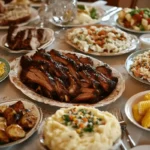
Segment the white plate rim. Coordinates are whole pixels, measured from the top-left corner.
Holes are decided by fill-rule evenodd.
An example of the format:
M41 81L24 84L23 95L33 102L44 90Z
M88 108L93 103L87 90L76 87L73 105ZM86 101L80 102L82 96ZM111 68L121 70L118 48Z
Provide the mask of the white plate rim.
M118 77L118 82L116 87L109 96L105 98L97 103L92 104L72 103L67 103L61 102L51 99L50 99L38 94L31 90L21 82L18 76L19 76L19 74L17 68L20 67L19 62L21 57L17 58L13 61L10 63L11 69L10 73L9 74L9 78L12 84L24 94L34 100L40 102L51 105L61 107L66 107L82 105L87 106L100 107L105 106L116 101L123 93L125 89L125 82L123 77L120 72L115 69L111 67L113 75L116 75L114 76ZM99 60L86 55L80 53L72 52L64 50L61 50L62 53L71 53L75 54L80 57L88 57L92 59L94 61L92 62L98 65L103 64L104 64L103 62L99 61ZM36 52L31 52L27 54L28 56L33 54Z
M113 17L115 18L115 22L116 26L123 30L128 31L134 33L143 34L150 33L150 31L137 31L133 29L127 28L119 24L117 20L118 20L118 15L117 14Z
M105 14L105 10L101 7L106 4L106 3L99 5L94 5L94 3L83 2L79 2L78 1L77 6L78 4L81 5L79 4L87 6L94 7L101 13L101 15L95 22L86 24L76 24L78 25L74 24L61 24L57 23L54 21L53 20L53 19L48 20L54 25L60 27L77 27L86 26L93 25L99 23L104 16Z
M39 18L38 13L39 12L35 9L31 7L30 6L31 14L31 18L25 22L17 24L15 25L19 26L23 26L28 24L33 21L37 20ZM0 30L8 29L10 27L8 26L0 26Z
M150 145L141 145L131 148L130 150L141 150L142 149L142 150L149 150L150 149ZM137 149L138 148L138 149ZM146 149L145 149L146 148ZM148 148L148 149L147 149Z
M139 54L141 54L145 52L150 50L150 49L146 49L144 50L140 50L136 51L128 56L125 63L125 67L129 75L138 81L141 81L139 82L144 83L150 85L150 82L147 81L140 78L135 77L131 71L130 70L130 66L132 65L133 61L132 61L134 57L135 57Z
M141 100L137 99L140 98L140 97L146 95L144 94L150 93L150 90L145 91L141 92L140 92L136 94L129 98L125 105L125 113L127 117L133 124L142 129L148 131L150 131L150 129L145 128L140 125L140 124L136 122L133 116L132 111L132 105L137 102Z
M34 103L27 99L22 98L18 98L14 99L9 98L9 99L6 100L8 101L3 100L1 101L0 106L3 105L11 105L17 102L18 101L22 101L24 105L25 104L26 104L30 105L35 108L39 115L40 116L37 116L38 118L36 123L34 127L27 133L25 137L16 141L1 145L0 144L0 148L3 148L19 144L23 142L29 138L37 131L41 124L43 119L43 114L41 108L39 107Z
M0 47L10 53L16 53L14 54L21 53L27 53L35 50L12 50L5 46L4 43L6 42L6 38L7 34L4 34L0 39ZM48 41L40 46L38 49L38 50L41 49L45 49L53 43L55 39L54 32L52 29L49 28L40 28L45 30L49 33L50 36L51 34L51 38L49 38L49 41L47 38ZM31 28L29 27L33 28L35 27L29 26L24 27L27 28ZM39 28L41 27L36 27L34 28L41 29Z
M137 46L138 48L139 43L139 39L137 38L138 37L132 34L127 33L132 39L133 40L135 41L131 43L133 44L132 45L131 48L129 48L120 52L116 53L106 53L92 52L86 52L82 50L74 44L68 39L68 33L74 29L76 28L71 28L72 29L67 29L66 32L66 36L65 34L66 38L66 42L73 47L79 51L86 54L89 54L97 56L117 56L132 52L132 51L136 50ZM99 26L109 26L107 25L93 25L98 27ZM77 28L79 27L75 27Z

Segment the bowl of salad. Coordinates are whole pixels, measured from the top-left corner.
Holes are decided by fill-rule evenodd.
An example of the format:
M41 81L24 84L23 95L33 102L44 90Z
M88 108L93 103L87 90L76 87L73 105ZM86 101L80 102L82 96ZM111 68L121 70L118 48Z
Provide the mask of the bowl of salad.
M117 23L118 26L123 29L128 31L140 33L147 33L149 32L150 34L150 8L138 8L136 7L135 9L131 8L125 8L121 10L118 14Z

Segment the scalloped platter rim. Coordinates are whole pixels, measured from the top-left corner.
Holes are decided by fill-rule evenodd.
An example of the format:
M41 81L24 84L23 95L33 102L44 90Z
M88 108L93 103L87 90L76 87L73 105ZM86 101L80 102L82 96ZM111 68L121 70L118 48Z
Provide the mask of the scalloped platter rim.
M116 101L122 94L124 92L125 88L125 82L121 74L116 69L112 68L111 67L113 75L117 77L118 78L118 82L116 87L109 96L108 96L102 100L94 104L71 103L67 103L61 102L51 99L50 99L38 94L31 90L25 85L21 82L19 75L21 71L20 61L21 57L20 57L18 58L17 58L13 61L12 61L10 65L11 65L11 72L10 70L9 78L12 84L24 94L34 100L40 102L51 105L61 107L66 107L82 105L86 106L101 107L109 104ZM74 52L67 51L63 50L60 51L63 53L70 53L75 54L79 57L88 57L93 60L94 66L101 65L105 64L104 63L96 59L86 55ZM36 52L31 52L25 55L31 56Z

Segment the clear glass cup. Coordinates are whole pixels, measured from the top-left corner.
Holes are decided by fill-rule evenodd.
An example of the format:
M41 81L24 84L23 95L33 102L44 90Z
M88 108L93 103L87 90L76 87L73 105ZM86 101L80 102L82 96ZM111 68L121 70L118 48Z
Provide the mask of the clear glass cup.
M47 5L46 0L42 0L42 3L39 9L38 8L38 12L40 19L39 17L40 21L38 26L43 28L44 27L45 19L45 15L47 11L48 7L47 9Z
M77 4L77 0L55 0L53 3L53 21L55 21L55 23L59 23L64 24L70 22L75 18L77 9L76 10Z

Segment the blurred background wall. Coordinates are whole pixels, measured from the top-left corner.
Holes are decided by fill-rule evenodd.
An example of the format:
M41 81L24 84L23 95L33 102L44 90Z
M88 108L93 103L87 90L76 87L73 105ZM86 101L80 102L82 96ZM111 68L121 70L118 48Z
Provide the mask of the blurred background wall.
M150 0L138 0L137 2L137 6L141 8L144 7L149 7L150 9ZM131 0L120 0L119 2L119 6L122 7L129 7L131 3ZM112 1L113 1L114 0L112 0Z

